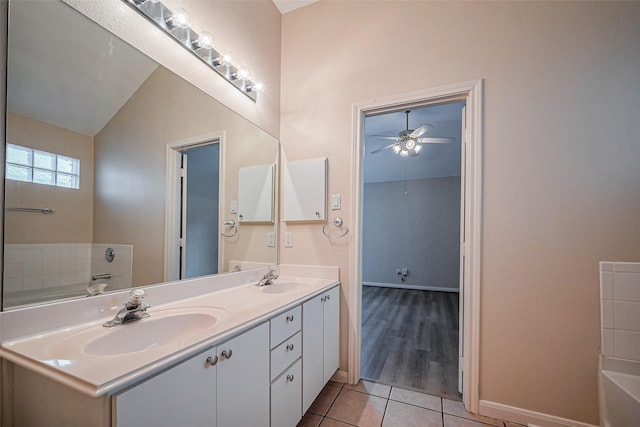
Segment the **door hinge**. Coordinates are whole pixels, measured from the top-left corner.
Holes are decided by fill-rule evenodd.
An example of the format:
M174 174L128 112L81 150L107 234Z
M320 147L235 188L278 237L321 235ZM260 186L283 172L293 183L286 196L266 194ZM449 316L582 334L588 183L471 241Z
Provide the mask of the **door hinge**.
M184 238L180 238L179 241L179 245L180 247L184 247L185 245L185 240Z
M462 243L461 246L461 256L464 257L466 256L466 243Z
M186 178L186 169L184 168L180 168L180 177L184 178L185 176Z

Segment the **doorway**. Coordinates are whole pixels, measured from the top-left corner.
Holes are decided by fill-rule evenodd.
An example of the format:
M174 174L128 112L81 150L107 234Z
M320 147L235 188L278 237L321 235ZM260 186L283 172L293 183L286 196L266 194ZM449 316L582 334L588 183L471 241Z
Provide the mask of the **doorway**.
M219 172L219 145L212 142L180 150L181 158L181 190L180 265L180 278L185 279L218 273L218 248Z
M353 242L349 275L348 303L349 325L347 382L354 385L361 377L362 304L363 278L363 232L362 228L364 207L364 121L369 116L389 112L452 102L462 102L466 103L465 127L462 150L461 184L464 188L461 233L460 293L459 326L460 330L459 379L462 390L462 400L467 410L474 413L478 411L479 397L479 352L481 224L482 128L481 124L482 110L482 80L477 80L373 100L354 104L353 113L354 134L353 177L353 188L354 206L352 217Z
M219 223L224 192L224 132L215 132L167 144L166 151L165 261L165 282L214 274L223 271L224 240L219 238Z
M363 212L362 235L362 343L361 378L460 400L458 386L459 338L460 229L461 225L461 155L463 100L366 116L364 121Z

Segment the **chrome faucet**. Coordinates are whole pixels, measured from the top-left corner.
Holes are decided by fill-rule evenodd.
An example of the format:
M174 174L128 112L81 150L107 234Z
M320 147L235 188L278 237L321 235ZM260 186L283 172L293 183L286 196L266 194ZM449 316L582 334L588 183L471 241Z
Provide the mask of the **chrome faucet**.
M124 304L124 308L120 309L113 319L103 324L104 327L112 327L141 319L150 316L146 311L150 306L142 301L146 294L143 289L135 289L130 292L130 298L128 302Z
M261 287L263 286L270 285L274 282L272 281L276 279L280 276L276 273L276 271L273 267L269 269L269 272L263 275L256 285L257 286Z

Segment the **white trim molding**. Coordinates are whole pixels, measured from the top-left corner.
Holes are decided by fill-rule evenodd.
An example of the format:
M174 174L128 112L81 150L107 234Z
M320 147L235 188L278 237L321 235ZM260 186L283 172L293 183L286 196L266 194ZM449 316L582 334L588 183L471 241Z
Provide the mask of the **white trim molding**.
M596 427L598 426L586 423L538 412L510 406L488 401L481 400L479 403L480 413L485 416L512 421L513 422L525 424L531 427L537 426L554 427Z
M478 414L479 407L480 294L482 187L482 108L483 84L482 79L460 83L357 103L353 105L352 134L353 141L352 164L352 181L353 207L351 215L352 233L351 261L349 274L348 313L348 325L349 329L347 379L350 384L354 384L360 379L361 347L362 277L362 234L363 202L364 118L369 115L409 108L462 100L466 101L467 128L469 132L466 155L465 202L465 233L467 237L464 266L464 279L463 284L464 303L462 309L464 314L463 335L464 360L463 365L463 401L467 410Z
M435 286L403 284L388 283L376 282L362 282L362 286L378 287L393 288L397 289L418 290L432 291L451 292L459 293L459 289L450 287L442 286Z

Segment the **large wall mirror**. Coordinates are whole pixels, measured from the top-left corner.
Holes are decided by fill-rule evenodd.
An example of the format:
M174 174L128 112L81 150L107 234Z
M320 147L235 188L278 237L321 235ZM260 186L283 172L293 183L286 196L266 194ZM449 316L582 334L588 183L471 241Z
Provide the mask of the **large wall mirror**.
M239 178L241 169L260 166L278 171L278 140L110 33L61 1L10 0L9 7L5 204L3 309L104 292L273 264L277 261L277 212L259 221L240 221ZM276 210L274 189L266 202Z

